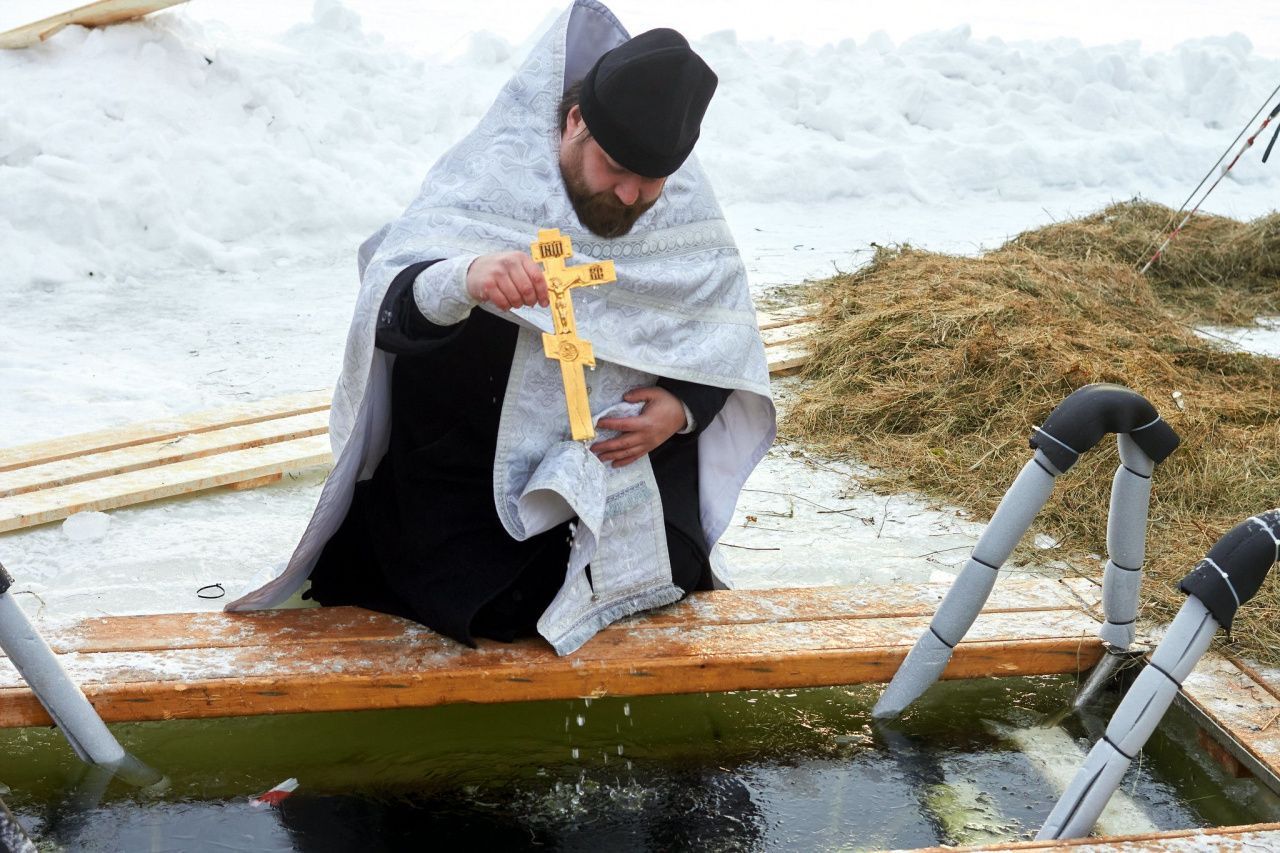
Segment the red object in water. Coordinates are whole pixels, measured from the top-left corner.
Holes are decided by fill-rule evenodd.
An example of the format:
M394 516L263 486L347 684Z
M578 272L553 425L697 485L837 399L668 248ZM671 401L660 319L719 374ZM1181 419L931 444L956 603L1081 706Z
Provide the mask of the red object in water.
M250 804L256 807L276 805L289 796L296 790L299 785L297 778L290 778L258 796L250 798Z

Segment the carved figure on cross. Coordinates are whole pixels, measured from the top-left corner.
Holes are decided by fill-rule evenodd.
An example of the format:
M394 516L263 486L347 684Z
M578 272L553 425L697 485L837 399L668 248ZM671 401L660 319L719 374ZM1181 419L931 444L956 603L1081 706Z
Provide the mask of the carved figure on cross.
M591 344L577 335L573 309L572 290L617 281L613 261L606 261L569 267L565 262L572 253L572 244L569 237L561 235L558 229L539 229L537 240L531 246L531 255L544 269L555 334L543 333L544 351L547 357L560 361L572 436L574 440L586 441L595 438L585 381L584 368L595 368L595 361Z

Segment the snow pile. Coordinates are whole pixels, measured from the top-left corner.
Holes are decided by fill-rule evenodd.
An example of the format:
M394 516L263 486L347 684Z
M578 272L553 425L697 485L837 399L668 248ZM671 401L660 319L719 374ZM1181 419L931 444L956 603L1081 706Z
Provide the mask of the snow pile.
M1192 187L1280 78L1280 62L1255 56L1248 40L1240 35L1191 41L1167 53L1144 57L1136 44L1087 48L1070 41L1016 45L996 39L976 40L965 27L917 36L896 47L882 33L862 43L846 42L812 51L797 44L737 43L731 34L710 37L698 45L721 76L720 96L712 104L705 154L727 201L821 201L841 195L874 199L903 194L934 205L955 197L988 193L1004 199L1031 199L1052 191L1107 187L1120 197L1170 186ZM1256 157L1233 175L1237 180L1280 187L1280 172L1257 168Z
M510 71L506 48L486 43L454 64L432 65L380 47L380 38L363 36L357 16L336 2L317 3L314 20L267 42L249 43L217 26L201 27L178 13L100 30L70 29L37 49L0 53L0 186L0 252L7 260L0 286L106 275L119 278L169 267L237 271L326 254L335 239L348 247L399 208L445 143L467 131L486 106L479 97L458 97L458 92L495 91Z
M251 36L177 12L102 30L70 29L36 49L0 53L0 136L0 289L105 276L115 280L167 270L247 271L346 252L408 202L430 163L474 124L523 52L493 33L473 33L464 52L448 60L416 58L363 31L359 16L336 0L319 0L310 20L273 37ZM834 199L939 203L972 195L1031 200L1048 192L1103 188L1116 197L1193 184L1280 76L1280 61L1259 57L1243 35L1205 39L1156 55L1141 55L1136 44L1090 48L1068 40L1024 45L976 39L966 27L911 38L896 48L884 34L819 48L769 41L738 41L730 31L694 40L722 79L699 148L726 204L820 203ZM1235 173L1239 181L1280 188L1280 176L1250 160Z

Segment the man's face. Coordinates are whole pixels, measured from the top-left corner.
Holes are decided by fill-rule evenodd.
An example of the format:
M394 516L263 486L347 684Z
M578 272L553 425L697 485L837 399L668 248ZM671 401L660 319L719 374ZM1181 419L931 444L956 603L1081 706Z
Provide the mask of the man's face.
M560 150L560 166L565 186L576 213L583 226L600 237L613 238L629 233L637 219L657 201L665 184L665 178L647 178L627 170L610 158L587 132L578 107L574 106L570 111L563 129Z

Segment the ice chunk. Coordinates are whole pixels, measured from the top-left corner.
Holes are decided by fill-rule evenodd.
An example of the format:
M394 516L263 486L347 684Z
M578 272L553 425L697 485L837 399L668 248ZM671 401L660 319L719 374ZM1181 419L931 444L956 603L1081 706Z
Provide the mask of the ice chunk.
M70 516L63 522L62 529L68 538L74 541L87 541L96 540L105 536L111 523L111 518L107 513L92 511L85 511Z

